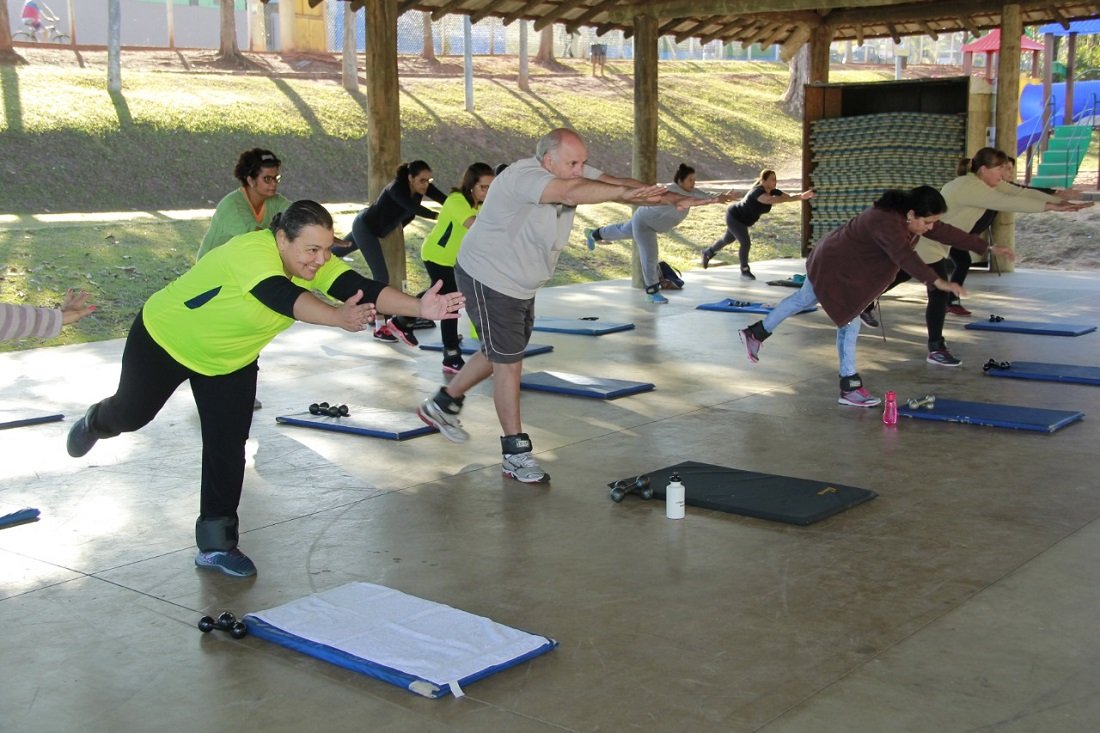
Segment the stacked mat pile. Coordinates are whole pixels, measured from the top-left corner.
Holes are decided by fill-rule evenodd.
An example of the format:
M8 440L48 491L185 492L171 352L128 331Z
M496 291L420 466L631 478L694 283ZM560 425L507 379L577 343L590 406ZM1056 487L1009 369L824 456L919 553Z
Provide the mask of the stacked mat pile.
M812 214L812 241L816 241L868 207L886 189L929 185L938 188L956 176L956 168L965 151L965 116L904 112L821 119L812 123L811 144L814 167L812 182L817 194L810 202Z

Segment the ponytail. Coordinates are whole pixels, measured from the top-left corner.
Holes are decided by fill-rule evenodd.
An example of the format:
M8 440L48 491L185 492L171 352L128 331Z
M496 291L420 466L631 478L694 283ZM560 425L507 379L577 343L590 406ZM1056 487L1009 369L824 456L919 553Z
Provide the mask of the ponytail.
M309 200L300 200L294 202L286 209L273 217L270 227L272 232L283 231L290 240L295 240L305 227L314 225L321 226L330 231L333 231L333 220L331 214L319 203Z
M673 179L676 184L680 183L688 177L696 172L694 168L684 163L681 163L676 172Z

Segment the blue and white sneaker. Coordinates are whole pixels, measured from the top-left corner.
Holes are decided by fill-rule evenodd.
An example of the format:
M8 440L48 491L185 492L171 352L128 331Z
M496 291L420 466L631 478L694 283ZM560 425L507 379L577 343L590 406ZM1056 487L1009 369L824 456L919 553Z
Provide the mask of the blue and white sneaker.
M195 559L195 565L201 568L216 569L227 575L234 577L248 577L256 575L257 569L253 562L238 547L230 550L221 551L198 552Z
M647 302L655 304L666 304L670 301L658 291L658 292L651 293L647 294Z

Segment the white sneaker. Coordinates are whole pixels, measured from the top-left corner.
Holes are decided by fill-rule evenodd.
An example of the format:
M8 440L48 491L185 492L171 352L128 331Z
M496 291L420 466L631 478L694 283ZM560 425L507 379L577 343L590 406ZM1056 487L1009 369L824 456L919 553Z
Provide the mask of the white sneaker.
M539 465L531 452L516 454L503 454L502 473L523 483L545 483L550 481L550 477Z
M463 443L468 440L469 434L462 427L457 414L451 414L440 408L432 397L427 397L416 412L422 421L440 431L443 436L454 443Z

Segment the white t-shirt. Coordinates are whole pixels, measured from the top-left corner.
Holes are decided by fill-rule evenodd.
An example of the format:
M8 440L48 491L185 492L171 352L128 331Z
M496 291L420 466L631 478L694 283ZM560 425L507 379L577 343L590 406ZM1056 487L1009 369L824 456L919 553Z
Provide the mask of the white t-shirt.
M555 177L533 157L518 161L507 168L492 184L475 222L466 235L457 263L472 277L492 289L516 299L531 299L539 287L552 277L561 252L568 243L575 213L575 207L559 204L540 204L540 199L546 187ZM598 179L603 172L585 164L583 178Z

